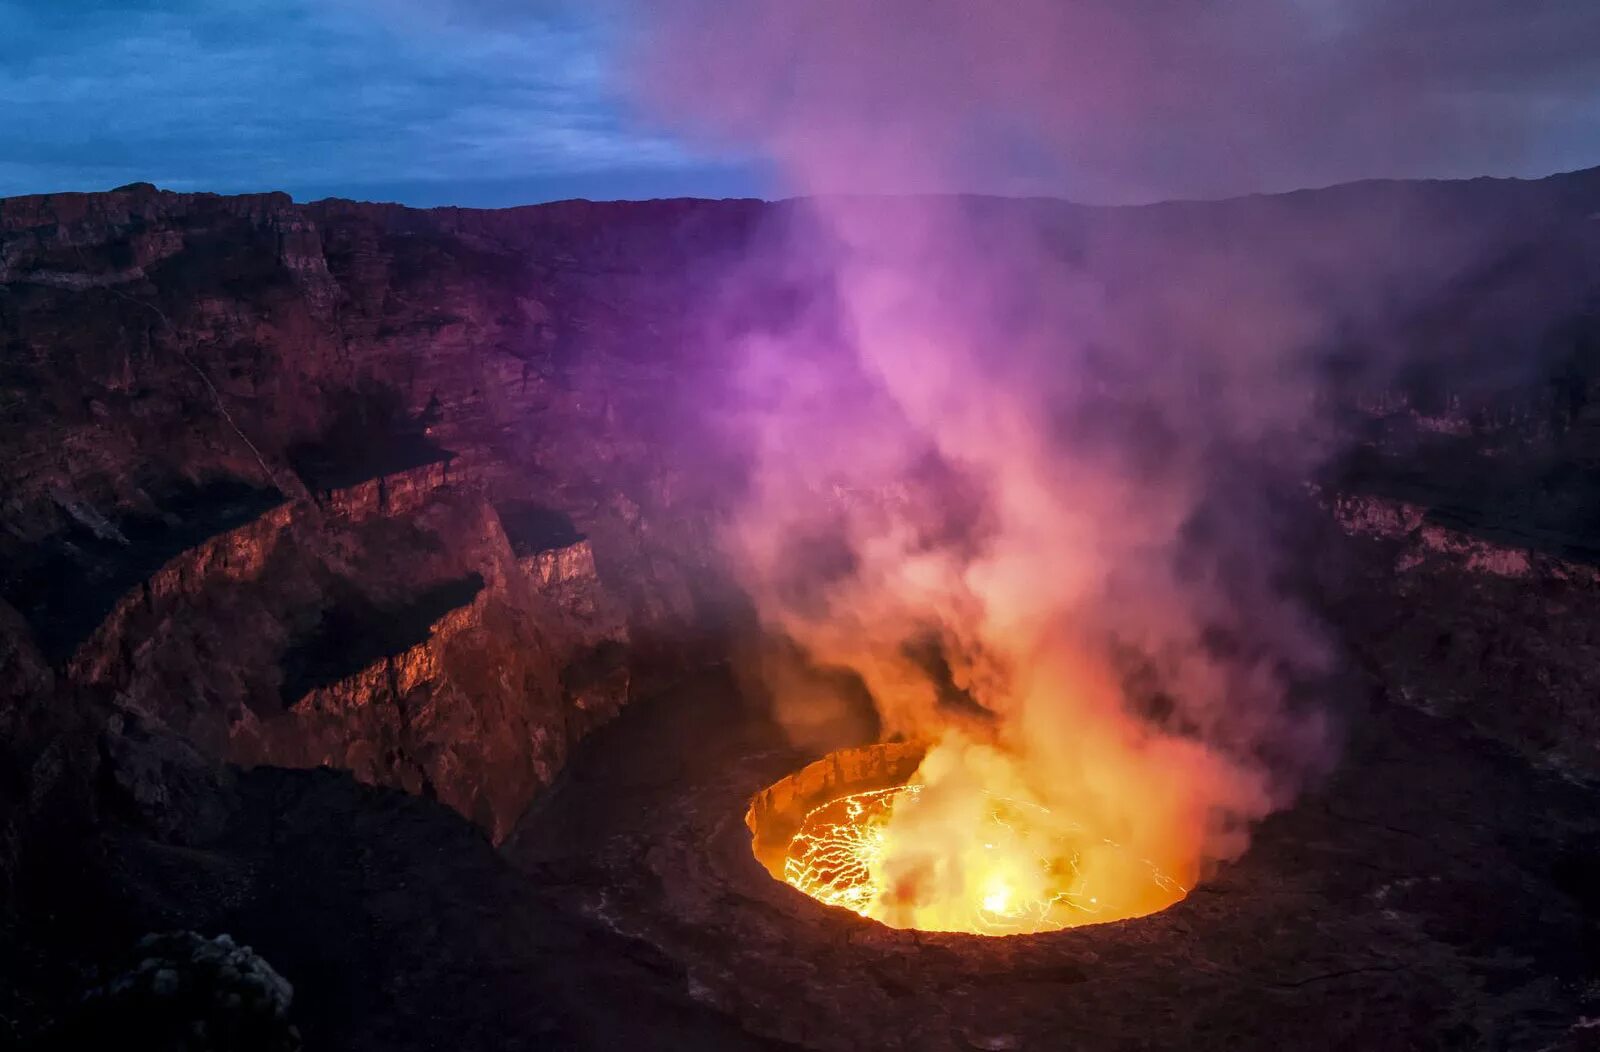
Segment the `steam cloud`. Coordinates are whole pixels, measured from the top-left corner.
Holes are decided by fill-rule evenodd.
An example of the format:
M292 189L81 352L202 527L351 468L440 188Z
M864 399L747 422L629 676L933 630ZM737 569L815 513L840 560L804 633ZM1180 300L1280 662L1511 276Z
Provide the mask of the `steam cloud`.
M887 732L947 743L944 771L1084 821L1183 879L1242 849L1247 823L1283 803L1328 753L1321 717L1289 702L1294 684L1318 676L1327 658L1316 629L1286 592L1268 492L1302 475L1320 454L1310 362L1281 353L1311 338L1316 320L1278 283L1256 284L1254 268L1223 266L1202 286L1188 263L1170 270L1174 286L1140 272L1129 289L1057 254L1036 209L1007 222L959 199L823 199L805 205L825 233L793 238L785 253L821 252L808 262L833 280L826 306L758 330L746 339L746 435L756 454L750 490L732 524L728 540L767 625L797 641L816 663L854 670L872 693ZM778 687L779 716L802 733L816 724L827 698L789 684Z
M1285 803L1330 753L1323 717L1294 694L1327 668L1326 646L1285 584L1271 496L1304 476L1323 452L1315 357L1329 317L1307 291L1309 275L1361 242L1344 235L1256 260L1199 231L1187 238L1053 204L938 197L861 198L821 194L796 204L791 234L752 269L786 267L821 277L827 293L744 329L744 437L754 452L750 486L726 540L768 629L794 640L816 664L854 671L870 691L886 731L939 743L924 770L923 842L966 835L975 794L987 791L1040 804L1123 844L1184 882L1245 847L1250 823ZM810 192L847 184L937 186L973 165L988 128L1025 128L1028 145L1064 165L1080 150L1127 160L1162 137L1117 126L1164 115L1163 128L1183 125L1193 28L1164 22L1152 6L1043 3L754 3L727 9L669 1L638 63L640 91L674 120L777 157L793 186ZM818 691L777 683L779 717L803 734L817 723ZM1235 41L1233 15L1201 26ZM1361 290L1343 290L1346 317ZM1265 18L1277 5L1246 5ZM1265 59L1238 56L1248 72Z

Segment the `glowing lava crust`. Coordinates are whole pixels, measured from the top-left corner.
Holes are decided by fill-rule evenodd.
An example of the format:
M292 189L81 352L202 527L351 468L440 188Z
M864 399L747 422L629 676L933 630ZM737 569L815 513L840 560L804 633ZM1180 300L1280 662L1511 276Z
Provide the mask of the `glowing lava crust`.
M1137 917L1158 911L1182 898L1188 890L1147 863L1039 806L986 793L955 808L924 785L906 781L904 771L919 756L896 744L837 752L768 789L753 802L749 819L757 855L775 876L817 900L896 927L997 936L1034 933ZM899 773L900 784L882 785Z

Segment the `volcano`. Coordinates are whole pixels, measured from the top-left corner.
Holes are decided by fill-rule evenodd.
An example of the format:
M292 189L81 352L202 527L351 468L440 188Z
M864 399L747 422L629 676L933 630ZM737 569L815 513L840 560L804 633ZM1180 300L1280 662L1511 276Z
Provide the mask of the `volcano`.
M85 1048L141 1033L163 1048L202 1031L220 1048L906 1048L1583 1047L1599 1015L1599 541L1593 527L1600 275L1600 169L1541 180L1360 184L1292 195L1111 209L998 198L872 201L860 221L888 234L833 266L856 227L803 201L573 202L493 212L173 193L150 187L0 200L0 875L0 1033L40 1048ZM1041 293L960 287L961 266L902 287L878 264L953 228L999 273L1064 276ZM1310 330L1259 309L1292 293L1331 324ZM1294 344L1294 375L1267 347Z

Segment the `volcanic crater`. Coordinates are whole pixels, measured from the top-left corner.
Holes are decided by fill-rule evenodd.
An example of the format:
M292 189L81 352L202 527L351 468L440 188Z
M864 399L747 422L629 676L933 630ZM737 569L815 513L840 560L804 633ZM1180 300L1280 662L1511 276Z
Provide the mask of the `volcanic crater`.
M1600 170L1541 181L1365 185L1281 198L1106 211L1040 202L969 202L990 221L1045 229L1075 250L1133 230L1178 257L1198 243L1283 245L1378 214L1371 252L1449 221L1482 257L1442 268L1365 338L1404 337L1441 354L1471 335L1538 347L1544 367L1511 389L1457 391L1450 359L1420 357L1415 376L1334 385L1352 451L1272 494L1290 537L1275 585L1303 597L1336 660L1299 697L1337 748L1282 801L1248 821L1249 843L1135 917L974 933L881 922L798 891L790 867L808 816L844 797L906 787L929 747L888 727L875 685L773 635L717 544L750 466L718 427L732 369L695 310L774 237L803 224L803 203L669 201L480 211L166 193L149 186L0 201L0 450L9 466L0 537L0 874L0 1021L16 1040L63 1049L192 1023L190 1002L126 994L145 954L188 954L185 931L210 948L169 965L177 983L245 943L272 998L254 1048L885 1048L1581 1048L1600 1017L1599 573L1591 509L1600 366ZM818 290L789 270L751 277L761 318L795 314ZM1582 295L1535 307L1495 285L1513 252L1519 277L1559 270ZM972 675L940 658L928 691L953 722L978 720ZM1205 734L1153 688L1129 708L1179 744ZM916 497L834 489L807 497L868 516ZM919 546L979 532L954 496ZM820 558L799 568L796 607L845 571ZM1009 898L974 889L990 920L1014 917ZM928 670L925 642L907 638L905 668ZM1247 649L1218 629L1213 650Z

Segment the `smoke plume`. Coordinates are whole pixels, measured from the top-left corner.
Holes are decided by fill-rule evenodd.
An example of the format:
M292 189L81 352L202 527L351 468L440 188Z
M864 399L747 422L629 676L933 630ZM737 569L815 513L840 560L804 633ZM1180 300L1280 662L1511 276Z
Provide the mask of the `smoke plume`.
M926 804L887 862L885 920L962 924L919 907L963 894L975 803L990 794L1037 806L1134 853L1083 857L1115 884L1123 857L1146 859L1186 884L1245 848L1251 823L1287 803L1331 757L1327 720L1305 691L1329 670L1329 646L1296 596L1280 507L1330 451L1328 349L1378 343L1396 303L1459 280L1488 247L1465 195L1424 202L1401 186L1331 199L1306 212L1292 198L1090 211L1052 201L934 196L950 189L1074 193L1108 201L1316 183L1372 174L1449 174L1487 163L1515 168L1530 128L1570 132L1592 118L1572 107L1600 83L1586 44L1600 34L1600 8L1568 0L1467 0L1442 21L1422 0L1259 0L1199 6L1160 0L742 0L657 0L647 5L615 1L603 8L623 42L617 80L649 119L699 144L769 159L795 194L706 311L738 368L733 400L715 407L751 470L721 539L768 632L828 676L774 675L777 716L804 745L820 745L843 672L869 692L883 731L934 745L918 777ZM1379 382L1397 360L1379 352L1346 367ZM507 5L448 0L493 19ZM1496 84L1495 106L1476 88Z
M752 327L743 340L742 436L755 455L750 486L726 537L767 628L794 640L819 665L854 670L872 694L886 732L934 742L941 779L1036 803L1132 848L1182 881L1242 849L1248 823L1284 803L1328 754L1321 716L1291 701L1294 688L1324 670L1325 645L1286 587L1272 499L1320 457L1311 360L1282 352L1316 337L1316 317L1282 285L1236 263L1168 262L1163 273L1115 274L1137 237L1121 233L1086 258L1064 258L1052 238L1052 207L918 198L812 200L780 254L828 277L828 293L799 315ZM815 726L817 695L777 687L779 717L799 728Z
M1120 844L1185 883L1245 848L1251 823L1288 802L1331 753L1325 718L1298 693L1328 670L1328 648L1289 585L1277 505L1327 452L1319 356L1335 324L1357 324L1416 262L1375 247L1393 242L1390 216L1323 231L1236 208L1233 221L1278 231L1279 242L1189 223L1181 211L1120 215L1051 203L938 196L861 197L826 194L838 185L941 188L1023 151L1051 171L1085 157L1141 168L1164 150L1192 148L1192 94L1218 91L1241 111L1296 103L1257 97L1280 57L1253 52L1251 24L1293 36L1282 4L1243 4L1181 24L1161 4L918 2L709 5L671 0L636 53L636 90L676 125L775 157L793 187L813 195L792 205L793 223L752 269L802 271L824 290L740 328L740 439L753 451L751 481L724 538L768 631L793 641L816 665L855 672L872 696L885 732L932 742L918 824L888 868L901 898L876 915L944 924L947 918L917 909L960 887L973 803L987 793L1034 804ZM775 683L779 718L799 729L816 726L817 695ZM1220 48L1231 73L1211 77ZM1112 855L1085 863L1114 870Z

